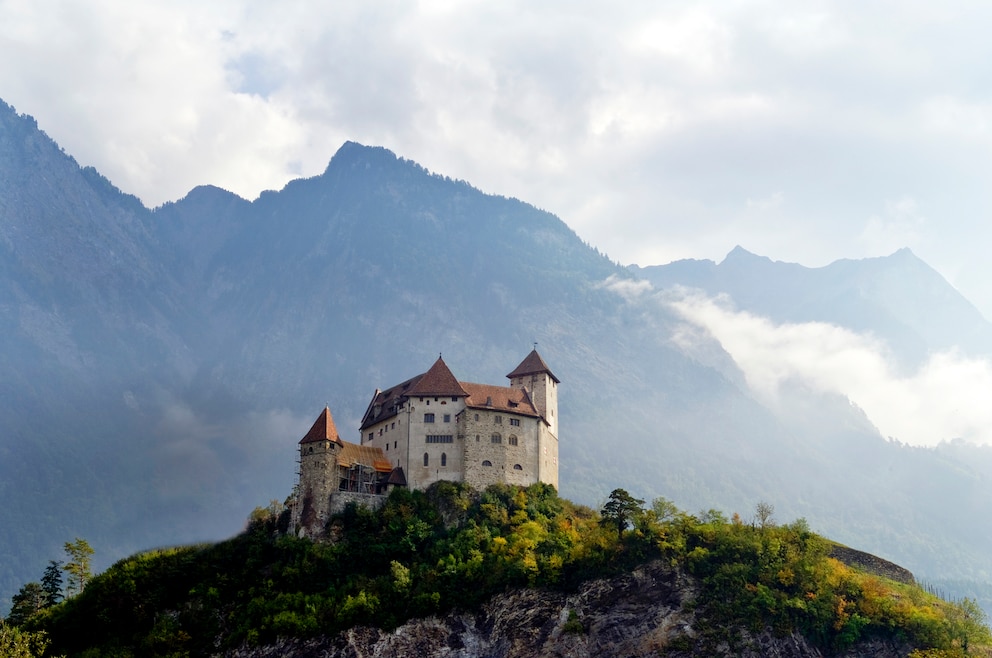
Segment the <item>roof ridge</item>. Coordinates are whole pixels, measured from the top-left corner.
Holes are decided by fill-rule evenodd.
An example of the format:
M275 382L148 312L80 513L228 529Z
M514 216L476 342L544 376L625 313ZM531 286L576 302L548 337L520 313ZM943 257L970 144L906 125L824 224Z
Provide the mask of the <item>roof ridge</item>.
M322 441L333 441L340 444L342 441L337 430L328 406L325 407L304 437L300 440L300 444Z
M440 356L431 367L410 390L406 391L405 396L422 396L467 397L468 393L464 389Z
M511 379L527 375L541 373L546 373L553 379L556 384L561 382L552 372L535 347L514 370L505 377Z

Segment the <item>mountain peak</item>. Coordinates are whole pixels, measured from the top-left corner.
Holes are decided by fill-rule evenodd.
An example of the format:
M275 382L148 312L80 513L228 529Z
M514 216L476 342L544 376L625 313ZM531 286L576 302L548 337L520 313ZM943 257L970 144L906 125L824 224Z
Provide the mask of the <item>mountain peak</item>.
M720 265L736 265L748 263L772 263L771 259L765 256L760 256L745 249L738 244L729 252Z
M368 146L352 141L346 141L332 157L325 171L325 175L336 167L353 167L362 163L367 167L374 165L389 165L394 164L400 160L394 153L385 147L377 146Z

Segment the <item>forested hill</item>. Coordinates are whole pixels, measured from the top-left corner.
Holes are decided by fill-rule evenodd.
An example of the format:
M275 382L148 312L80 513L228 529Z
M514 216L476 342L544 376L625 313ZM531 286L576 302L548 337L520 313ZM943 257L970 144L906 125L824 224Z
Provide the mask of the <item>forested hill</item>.
M223 543L146 552L123 560L92 580L78 596L30 615L21 623L24 631L48 633L52 651L69 655L162 656L238 655L243 656L443 655L460 650L466 655L535 656L555 655L594 656L778 656L865 655L905 657L913 648L932 651L915 655L933 658L989 649L992 638L973 602L953 605L935 598L913 583L898 583L848 566L828 557L831 543L810 531L804 520L777 526L770 505L759 506L747 522L712 511L700 516L688 515L663 498L648 507L622 489L612 491L601 514L563 499L546 483L523 488L497 485L478 493L465 485L439 481L426 491L395 490L381 511L352 506L327 524L331 541L317 543L288 534L289 514L275 506L254 511L248 531Z
M0 108L0 326L6 339L0 365L0 491L9 503L0 508L0 596L4 603L73 537L87 537L104 563L147 547L218 539L236 534L255 501L282 499L294 484L294 446L327 403L345 439L357 439L357 425L374 391L427 370L440 351L458 379L498 384L535 343L560 380L561 493L585 504L597 504L617 481L647 497L668 496L687 509L730 509L741 501L774 500L785 517L803 517L838 540L889 556L922 576L986 582L992 572L992 526L973 524L992 504L992 451L953 443L934 450L909 448L886 440L846 398L819 399L796 386L786 411L769 406L751 391L741 371L716 339L688 325L671 305L630 294L646 284L580 239L561 219L518 200L487 194L462 181L433 173L380 147L344 144L321 173L248 201L212 186L197 187L184 198L152 211L64 152L30 118L3 104ZM874 263L897 286L905 257ZM943 313L941 296L933 296L932 315ZM740 278L754 265L742 258Z

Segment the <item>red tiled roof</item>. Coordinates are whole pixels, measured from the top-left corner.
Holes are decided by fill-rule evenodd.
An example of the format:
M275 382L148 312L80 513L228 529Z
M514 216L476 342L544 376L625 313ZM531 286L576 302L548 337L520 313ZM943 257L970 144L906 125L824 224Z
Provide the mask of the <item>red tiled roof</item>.
M342 443L328 407L325 407L305 436L301 439L300 444L324 441L332 441Z
M337 462L339 466L347 468L357 464L372 467L378 472L389 473L394 468L379 447L365 446L348 442L341 442L342 448L337 457Z
M487 409L495 409L517 414L529 416L540 416L526 392L522 389L464 382L462 386L467 390L469 395L466 401L466 406L474 408Z
M525 358L510 374L506 375L510 379L538 373L547 373L557 384L561 381L555 376L539 354L535 348Z
M422 396L464 397L468 395L440 356L431 367L406 394L408 397Z

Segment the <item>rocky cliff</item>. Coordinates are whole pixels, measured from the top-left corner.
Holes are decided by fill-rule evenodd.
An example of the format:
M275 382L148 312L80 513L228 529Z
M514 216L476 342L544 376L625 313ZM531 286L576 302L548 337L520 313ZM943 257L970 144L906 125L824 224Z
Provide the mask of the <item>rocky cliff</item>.
M692 606L698 592L698 583L690 576L657 560L616 578L589 581L572 594L534 589L519 590L496 596L475 613L453 613L443 617L413 620L390 632L368 627L353 628L332 637L320 637L308 640L284 640L268 646L240 649L224 654L227 658L354 658L400 656L459 658L521 658L555 656L563 658L733 656L756 658L797 658L846 657L905 658L913 648L904 644L880 640L860 643L840 653L830 653L814 646L798 634L777 636L768 631L755 635L744 630L717 627Z

